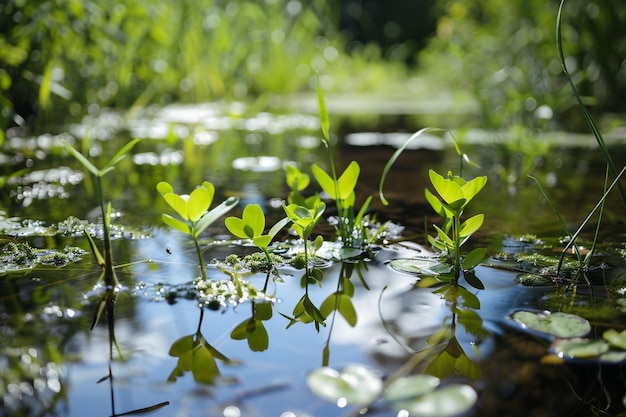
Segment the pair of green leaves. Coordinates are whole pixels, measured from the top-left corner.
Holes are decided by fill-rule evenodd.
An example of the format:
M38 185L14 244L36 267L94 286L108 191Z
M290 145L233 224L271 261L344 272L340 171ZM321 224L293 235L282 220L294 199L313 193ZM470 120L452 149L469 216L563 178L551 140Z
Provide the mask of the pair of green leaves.
M324 192L328 194L334 201L341 200L346 207L350 207L354 205L355 197L355 192L354 192L360 173L360 166L356 161L352 161L346 168L339 178L335 181L332 177L316 164L312 164L312 172L316 180Z
M225 225L232 234L243 239L251 239L258 248L264 250L268 247L272 240L276 235L291 219L285 218L276 223L269 231L268 234L263 234L266 222L265 216L260 205L256 204L248 204L244 209L241 218L235 217L229 217L225 219Z
M125 158L128 153L141 139L133 139L118 151L105 166L99 169L94 165L81 153L74 148L66 141L61 141L62 146L77 160L92 174L96 177L101 177L114 169L115 165Z
M235 197L230 197L216 207L209 211L209 208L213 201L215 193L214 186L210 183L205 181L188 195L181 195L174 193L173 187L168 183L163 181L157 184L157 190L170 207L180 216L180 220L166 213L162 215L163 221L171 227L179 231L191 236L195 239L209 226L234 207L240 201Z
M323 214L326 208L325 203L320 201L313 208L309 208L295 204L283 205L283 208L289 220L293 222L293 228L296 232L306 243L313 229Z

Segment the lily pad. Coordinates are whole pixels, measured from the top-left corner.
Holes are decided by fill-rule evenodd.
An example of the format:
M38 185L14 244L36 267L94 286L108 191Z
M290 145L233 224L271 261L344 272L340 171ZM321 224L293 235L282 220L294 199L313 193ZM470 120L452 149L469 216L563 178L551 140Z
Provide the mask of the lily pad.
M609 329L603 333L603 339L609 343L610 345L623 350L626 350L626 330L622 331L623 332L618 332L614 329Z
M477 395L474 389L468 385L458 384L452 384L444 387L414 398L398 401L392 401L391 404L395 410L406 410L413 417L447 417L459 415L471 409L477 401Z
M527 328L545 334L562 338L582 337L589 333L591 326L587 320L579 316L571 314L558 312L553 313L547 312L538 313L527 311L517 311L512 315L512 319L519 323L523 328Z
M563 359L583 359L599 357L609 351L610 346L607 342L600 340L592 340L577 338L572 339L561 340L555 343L553 347L556 354Z
M390 261L389 266L397 271L417 275L435 275L444 274L450 272L451 266L440 262L437 258L400 258Z
M440 379L431 375L419 374L397 379L388 386L385 393L385 399L391 403L395 402L404 401L432 392L440 385Z
M358 365L349 365L341 372L329 367L324 367L318 368L307 375L306 382L311 391L324 400L334 403L344 401L348 404L353 405L363 405L373 401L379 396L382 391L383 383L381 377L366 367Z
M595 363L620 364L626 362L626 352L611 350L611 345L605 341L601 340L575 338L573 339L558 340L553 344L552 349L556 355L566 360L576 360L589 361Z

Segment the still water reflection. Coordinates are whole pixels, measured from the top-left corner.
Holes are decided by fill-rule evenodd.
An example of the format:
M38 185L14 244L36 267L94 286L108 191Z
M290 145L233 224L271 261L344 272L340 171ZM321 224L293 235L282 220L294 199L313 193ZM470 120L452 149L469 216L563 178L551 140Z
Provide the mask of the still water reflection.
M528 415L534 412L561 414L574 410L620 404L624 389L620 365L603 368L606 385L595 385L594 364L543 366L540 361L548 351L548 343L511 330L507 317L514 309L544 309L552 287L529 288L518 285L514 268L477 267L484 291L461 285L426 286L415 276L389 268L388 260L424 255L424 248L413 243L388 245L366 261L349 278L355 288L352 300L358 321L354 327L337 312L331 326L321 327L319 334L311 324L297 323L285 329L302 290L299 271L284 267L272 284L276 299L270 316L248 303L199 311L194 296L167 296L175 289L179 291L198 275L194 249L181 234L164 229L159 216L164 209L154 188L163 179L187 190L204 180L212 181L220 194L238 196L243 203L260 203L269 218L281 218L281 207L271 203L285 196L283 164L295 161L302 167L327 163L317 135L316 118L261 115L250 118L228 118L211 107L194 116L174 107L160 115L157 121L139 118L120 131L102 120L70 129L77 138L89 131L90 140L82 142L94 160L106 160L130 135L147 137L106 182L106 193L113 206L113 251L122 288L115 302L115 334L119 349L112 345L107 319L90 331L94 309L104 290L95 286L98 276L81 233L66 232L70 215L81 225L98 229L98 212L92 185L72 160L66 158L51 136L36 139L14 138L6 142L1 174L6 178L1 204L5 212L0 224L5 241L27 242L34 248L62 251L65 246L86 251L60 268L54 263L2 270L0 297L1 372L0 389L3 399L0 416L62 415L67 416L126 415L145 411L157 416L344 416L352 412L316 397L305 383L306 375L326 362L338 370L352 364L366 365L386 378L410 362L412 372L428 372L453 381L470 384L480 395L473 415ZM569 226L575 229L601 196L603 165L587 147L535 146L534 154L494 142L467 146L466 150L483 168L472 173L488 173L489 185L471 210L485 214L485 231L473 244L489 246L491 256L509 251L505 237L531 233L550 239L564 234L537 188L524 176L531 174L545 182ZM403 235L424 244L425 226L435 221L423 197L427 169L456 170L459 162L452 148L434 146L405 152L387 179L386 195L393 203L389 209L376 202L372 211L405 227ZM351 137L349 142L336 144L342 167L357 159L363 170L357 193L362 196L376 193L381 170L394 149L386 143L364 146ZM623 246L623 207L610 196L600 236L613 242L610 263L615 270L623 260L615 252ZM226 229L217 223L205 235L222 243L205 246L204 260L223 259L234 251L248 254L253 248L232 246ZM336 262L325 265L323 285L310 285L310 297L318 305L338 288L338 279L345 276L346 263ZM250 340L232 338L233 330L250 319L258 327L260 321L268 336L268 349L251 349ZM381 400L368 404L372 416L401 415ZM266 274L251 274L244 278L259 289L265 285ZM222 280L229 277L217 268L209 268L210 278ZM580 396L588 388L591 393L606 392L598 401ZM427 348L431 354L412 364L411 359ZM622 149L616 147L616 164L624 161ZM319 232L333 234L325 221ZM620 312L610 320L616 324L623 318ZM550 392L536 388L550 383ZM572 295L572 306L581 300Z

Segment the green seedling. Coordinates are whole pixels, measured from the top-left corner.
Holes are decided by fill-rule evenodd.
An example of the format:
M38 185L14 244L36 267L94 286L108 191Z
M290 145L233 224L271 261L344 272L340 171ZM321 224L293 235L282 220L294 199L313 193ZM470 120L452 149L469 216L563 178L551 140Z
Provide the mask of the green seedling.
M106 308L108 319L109 338L111 345L115 344L119 353L119 348L115 339L114 332L114 305L117 294L119 290L119 283L114 268L110 236L111 206L110 202L105 205L102 187L102 177L113 170L116 164L118 164L138 142L140 139L134 139L128 143L118 151L105 166L99 169L88 160L83 154L78 151L67 142L63 141L61 143L64 148L94 176L95 180L95 189L101 212L103 226L104 257L101 253L91 236L85 232L85 236L88 241L91 250L102 271L98 282L103 282L107 290L97 305L91 325L91 330L95 327ZM109 352L112 358L112 347Z
M220 204L209 211L209 208L212 204L215 192L214 186L210 183L205 181L188 195L179 195L175 193L172 186L166 182L159 182L157 185L157 190L168 204L178 215L180 219L174 217L166 213L162 214L162 219L166 224L175 229L190 236L193 239L203 280L207 280L206 268L202 256L200 245L198 240L200 235L205 229L216 221L233 208L235 207L239 200L237 197L230 197Z
M249 204L244 209L241 218L235 217L229 217L225 219L225 225L230 232L237 237L244 239L251 239L255 246L264 252L270 265L272 264L272 260L268 248L272 240L281 229L291 220L287 217L279 221L271 228L267 234L263 234L266 222L265 216L260 205L256 204Z
M453 267L456 279L462 270L471 270L481 262L486 252L484 248L475 249L468 254L462 262L460 248L482 225L484 218L484 214L477 214L464 221L460 221L462 214L469 202L477 195L487 182L487 176L477 177L469 181L449 173L447 179L433 170L429 170L429 177L433 186L439 197L432 193L429 189L425 189L425 195L427 200L432 207L444 220L443 227L434 226L437 232L436 238L429 235L428 240L433 246L452 258Z
M364 217L371 201L371 195L356 215L354 210L356 185L360 174L360 165L353 160L338 178L330 146L329 125L329 119L321 87L318 80L318 103L324 144L328 153L330 169L329 174L316 164L312 165L312 173L318 183L323 190L336 204L339 220L336 227L344 248L359 248L370 243L364 238L368 235L365 230Z

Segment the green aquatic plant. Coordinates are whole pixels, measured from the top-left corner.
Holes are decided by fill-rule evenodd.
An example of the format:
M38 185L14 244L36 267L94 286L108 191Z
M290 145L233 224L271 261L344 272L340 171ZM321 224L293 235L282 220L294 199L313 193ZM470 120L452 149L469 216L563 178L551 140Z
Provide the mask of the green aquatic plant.
M273 261L268 248L272 240L281 229L289 223L290 219L286 217L279 221L269 230L267 234L263 234L265 229L266 221L265 215L260 205L256 204L248 204L244 209L241 218L235 217L229 217L225 219L225 227L234 235L243 239L250 239L266 256L268 263L272 264Z
M469 181L448 172L448 177L444 177L433 170L429 170L429 178L439 198L428 189L424 192L427 200L436 213L443 217L444 222L442 227L433 225L437 233L437 237L427 236L432 246L438 249L445 255L451 257L455 279L463 271L471 270L481 262L485 255L487 249L479 248L473 250L461 261L461 247L482 225L484 218L484 214L477 214L461 222L461 217L469 202L480 192L487 182L487 176L479 176ZM475 281L470 281L470 284L475 285Z
M416 260L415 268L411 266L411 261L402 261L401 267L407 272L414 272L418 270L428 274L433 271L432 275L457 280L462 272L469 284L482 290L483 285L473 273L473 269L482 261L486 253L486 248L477 248L471 251L462 259L460 247L481 227L484 220L484 214L477 214L462 222L461 217L468 204L480 192L487 182L487 176L480 176L467 180L450 172L445 177L433 170L429 170L429 178L437 195L425 188L425 197L435 212L443 218L443 223L441 227L434 225L437 235L427 237L429 243L443 255L451 266L451 269L438 263L431 264L428 260ZM434 128L423 128L412 135L392 155L385 166L379 184L379 197L385 206L389 204L383 194L384 182L394 163L410 143L432 132L440 132L444 129ZM462 150L456 138L452 135L451 137L460 160L460 171L462 172L464 162L476 166Z
M210 183L205 181L188 195L181 195L174 193L173 187L169 183L162 181L157 184L157 190L170 207L177 213L180 218L176 218L166 213L162 213L162 220L172 228L190 236L194 243L201 272L201 276L203 280L207 280L206 267L202 255L199 239L200 234L208 227L237 205L239 199L235 197L230 197L209 211L209 208L212 204L215 192L214 186Z
M320 119L323 137L322 141L327 151L330 169L329 174L316 164L312 164L312 174L324 192L335 202L338 214L337 231L345 250L345 259L357 255L373 240L366 230L368 226L364 220L366 211L369 207L372 197L368 197L359 211L355 213L355 203L356 199L355 190L360 172L360 167L357 161L351 161L342 174L338 176L335 166L331 148L329 128L330 127L329 118L322 90L318 80L317 93ZM355 249L357 253L348 249Z
M113 266L113 260L109 230L111 217L111 203L105 205L102 184L102 177L113 170L115 166L122 160L139 141L139 139L133 139L123 147L100 169L96 167L81 153L65 141L60 142L64 148L94 176L95 180L95 191L101 212L103 232L102 233L104 244L104 258L100 255L89 234L86 235L90 242L91 248L99 263L103 270L102 278L106 286L111 287L116 287L118 283Z
M563 268L565 256L570 250L577 258L579 267L578 272L580 273L589 267L595 249L600 228L605 200L615 185L619 184L619 180L626 171L626 166L617 175L617 176L611 184L607 184L608 175L605 177L604 192L599 201L589 213L575 232L570 234L569 229L559 211L547 192L536 178L530 176L536 183L542 194L556 215L566 234L567 239L567 243L563 249L556 269L556 275L560 275ZM599 219L595 229L593 242L589 250L584 257L577 246L576 243L581 233L597 211L599 212Z
M92 174L95 179L95 192L98 199L102 220L102 236L104 244L104 257L100 252L90 234L85 232L84 234L88 241L91 250L98 264L102 270L99 280L103 282L106 288L106 292L99 302L95 312L91 327L93 329L97 324L102 313L106 307L108 318L108 323L110 339L111 343L116 343L114 333L114 303L117 295L119 283L114 268L110 233L111 211L111 206L110 202L105 205L102 183L102 177L113 170L116 165L122 160L139 141L139 139L133 139L123 147L100 169L96 167L81 153L65 141L61 142L62 146L79 162Z

